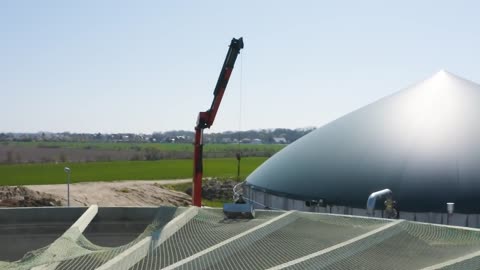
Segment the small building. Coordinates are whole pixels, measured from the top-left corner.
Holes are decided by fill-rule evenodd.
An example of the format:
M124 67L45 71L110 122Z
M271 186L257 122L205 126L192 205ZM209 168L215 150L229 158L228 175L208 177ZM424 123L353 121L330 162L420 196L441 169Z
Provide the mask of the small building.
M287 144L287 140L283 137L274 137L272 138L274 143L279 144Z
M240 143L245 144L250 144L251 143L251 139L247 138L244 138L240 140Z
M257 138L256 138L252 140L251 143L252 144L262 144L262 140Z

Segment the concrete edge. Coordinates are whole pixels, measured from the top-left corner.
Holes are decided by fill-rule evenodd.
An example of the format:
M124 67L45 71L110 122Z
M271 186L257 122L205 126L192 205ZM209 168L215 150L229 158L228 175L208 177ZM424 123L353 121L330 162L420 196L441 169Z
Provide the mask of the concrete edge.
M72 229L76 228L81 232L83 232L97 214L98 212L98 205L93 205L89 207L75 223L71 226L69 230Z

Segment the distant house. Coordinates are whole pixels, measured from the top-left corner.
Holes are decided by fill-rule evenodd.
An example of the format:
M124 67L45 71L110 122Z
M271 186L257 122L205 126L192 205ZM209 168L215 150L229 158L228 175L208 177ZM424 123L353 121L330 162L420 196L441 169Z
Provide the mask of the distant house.
M232 139L227 137L228 138L222 138L222 143L231 143L232 141Z
M251 143L251 139L247 138L243 138L245 139L241 139L240 142L240 143L247 144Z
M262 144L262 140L257 138L256 138L252 140L251 143L252 144Z
M283 137L273 137L273 139L274 143L281 144L287 144L287 140Z
M188 140L192 139L190 137L182 135L177 135L179 136L167 137L164 140L164 141L170 143L184 143L191 142ZM206 141L208 142L208 138Z

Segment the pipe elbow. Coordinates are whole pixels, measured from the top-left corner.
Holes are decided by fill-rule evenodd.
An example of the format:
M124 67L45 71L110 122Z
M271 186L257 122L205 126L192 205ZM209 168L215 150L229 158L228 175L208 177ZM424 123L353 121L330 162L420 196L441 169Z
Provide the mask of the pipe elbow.
M388 197L386 198L392 197L393 192L389 189L384 189L376 192L374 192L368 197L366 207L367 211L367 215L373 215L373 211L374 211L377 199L379 198Z

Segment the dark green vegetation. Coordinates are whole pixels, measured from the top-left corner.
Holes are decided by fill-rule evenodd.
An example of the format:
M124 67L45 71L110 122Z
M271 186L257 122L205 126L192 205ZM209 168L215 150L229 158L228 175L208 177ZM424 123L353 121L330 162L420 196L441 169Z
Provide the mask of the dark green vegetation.
M202 199L202 205L205 206L219 208L223 208L223 206L225 203L232 202L230 201L212 200L210 200Z
M190 188L192 188L192 183L183 183L179 184L174 184L162 185L162 187L166 188L166 189L178 191L186 193L186 190Z
M212 207L217 207L222 208L224 203L232 202L232 198L231 196L227 198L218 199L220 198L214 199L206 199L204 196L202 199L202 205ZM173 184L165 185L161 185L161 187L171 190L187 193L187 189L191 189L192 187L192 183L190 182L191 183ZM215 179L221 181L223 180L219 178L218 178ZM205 180L203 183L204 187L206 183L206 181Z
M166 151L170 152L175 151L188 151L193 152L193 144L183 143L136 143L92 142L3 142L2 145L7 145L19 147L51 148L55 149L59 148L82 149L114 150L144 150L150 148L157 149L161 151ZM243 151L243 152L256 151L276 152L283 148L286 145L278 144L206 144L204 147L204 152L220 152Z
M72 169L72 182L127 180L179 179L192 177L193 169L192 160L184 160L135 161L99 162L84 163L34 164L0 165L0 185L21 185L44 184L54 184L65 183L66 176L63 169L66 165ZM236 177L237 171L237 160L234 158L220 158L216 159L204 159L204 177L218 177L222 178L231 177ZM251 157L241 159L241 178L243 179L268 158L262 157Z
M139 143L117 142L0 142L0 163L9 164L35 163L96 162L125 161L146 161L180 159L192 159L193 155L193 145L186 143ZM234 158L238 152L244 157L269 157L284 147L284 145L272 144L206 144L204 148L204 158Z

